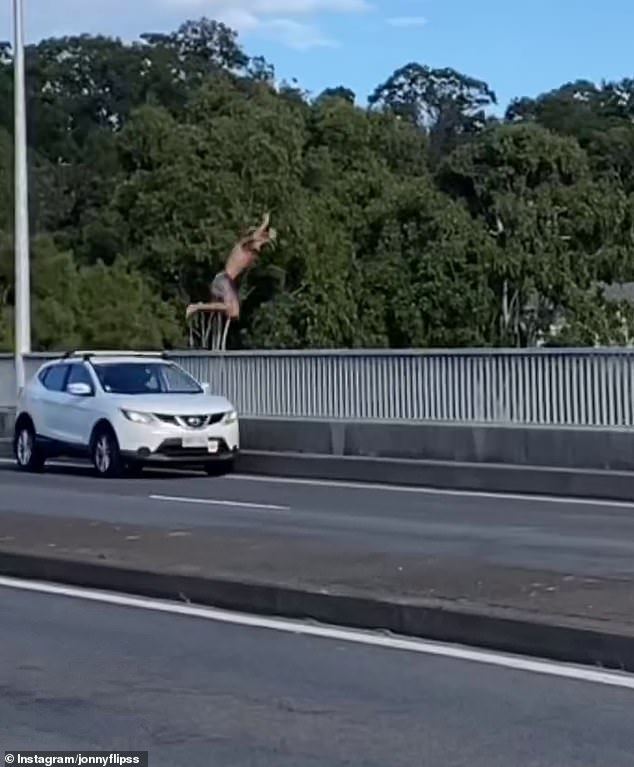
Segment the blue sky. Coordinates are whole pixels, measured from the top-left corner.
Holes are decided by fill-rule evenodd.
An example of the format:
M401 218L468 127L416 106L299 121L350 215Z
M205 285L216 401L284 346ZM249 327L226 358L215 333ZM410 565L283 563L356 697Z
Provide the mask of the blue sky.
M222 19L238 30L248 53L265 55L275 66L279 78L297 78L301 86L316 94L325 87L343 84L353 89L361 101L399 66L412 60L438 67L449 66L490 82L503 108L514 95L534 95L576 78L594 80L634 77L634 65L630 51L634 17L633 0L604 0L600 3L583 0L536 0L519 2L512 0L480 0L476 3L465 0L25 0L27 36L31 41L47 36L85 32L110 34L132 39L144 31L169 31L188 18L208 17ZM10 0L0 0L0 38L11 38Z

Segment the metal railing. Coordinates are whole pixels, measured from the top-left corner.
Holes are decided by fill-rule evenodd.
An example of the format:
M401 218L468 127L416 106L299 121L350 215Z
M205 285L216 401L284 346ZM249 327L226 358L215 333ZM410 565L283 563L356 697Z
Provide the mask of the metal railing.
M365 419L420 420L447 422L589 426L634 426L634 349L491 350L405 351L261 351L218 353L174 352L170 356L201 381L210 383L213 391L228 396L243 415ZM14 404L15 383L12 357L0 355L0 407ZM40 364L54 355L31 355L27 361L27 376L32 375Z

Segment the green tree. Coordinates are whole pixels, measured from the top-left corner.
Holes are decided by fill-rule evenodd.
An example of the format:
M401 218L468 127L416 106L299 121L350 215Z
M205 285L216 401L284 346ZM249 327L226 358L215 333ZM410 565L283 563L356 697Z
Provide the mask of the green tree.
M496 343L516 345L534 344L566 314L590 300L593 288L599 279L615 275L624 254L622 246L631 247L631 236L627 235L627 198L617 187L593 182L587 157L576 141L555 135L537 125L521 125L493 127L472 143L457 150L445 163L440 174L440 182L455 198L464 200L475 219L483 224L496 244L496 255L489 268L489 284L496 298L498 319L494 339Z
M629 191L634 191L634 85L632 79L598 85L587 81L577 81L566 84L535 99L522 98L513 100L506 113L506 119L511 122L535 122L558 134L574 137L587 152L595 175L616 181Z
M486 109L497 103L496 94L486 83L461 73L451 68L438 69L412 62L397 70L382 84L378 86L369 98L369 107L389 111L429 132L432 144L433 158L439 157L452 148L460 137L479 132L487 123Z

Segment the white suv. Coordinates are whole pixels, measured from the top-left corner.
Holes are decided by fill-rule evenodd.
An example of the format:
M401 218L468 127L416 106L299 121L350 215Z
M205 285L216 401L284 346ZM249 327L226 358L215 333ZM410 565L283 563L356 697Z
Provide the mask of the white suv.
M224 473L230 469L239 450L239 423L235 408L226 398L209 394L208 387L199 383L184 370L164 355L84 352L70 352L60 359L44 364L26 386L18 402L14 436L14 453L19 468L28 471L41 471L47 458L56 456L89 457L99 475L106 477L117 476L125 469L147 464L201 466L211 475Z

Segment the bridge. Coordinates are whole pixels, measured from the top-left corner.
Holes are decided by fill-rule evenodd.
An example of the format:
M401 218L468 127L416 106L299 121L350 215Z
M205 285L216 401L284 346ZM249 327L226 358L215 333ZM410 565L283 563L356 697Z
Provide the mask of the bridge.
M611 471L610 480L602 479L605 493L634 497L634 480L619 490L618 473L634 471L634 349L581 349L347 350L251 351L213 352L175 351L169 355L197 378L235 403L243 423L243 444L256 453L284 453L286 458L309 455L322 457L320 472L336 470L325 465L324 459L382 459L388 462L399 481L430 481L438 483L449 462L452 476L445 482L492 487L497 483L473 478L470 472L523 467L522 480L504 470L503 490L526 490L527 470L551 469L529 480L555 492L557 486L576 493L600 489L586 487L587 471ZM15 375L12 355L0 355L0 408L11 409L15 404ZM26 361L27 377L56 354L30 354ZM576 482L571 484L571 475L554 479L553 469L576 472ZM362 470L357 460L354 478L376 471L376 467Z

